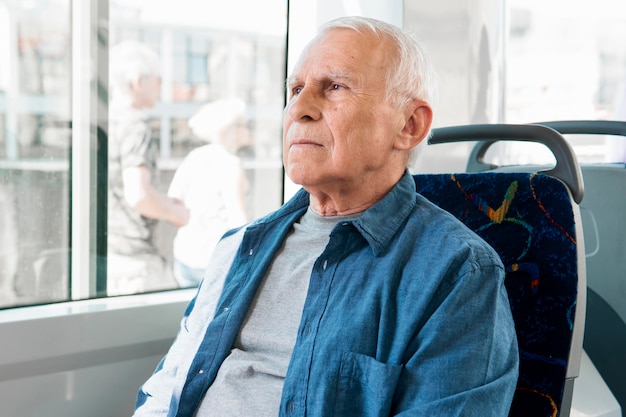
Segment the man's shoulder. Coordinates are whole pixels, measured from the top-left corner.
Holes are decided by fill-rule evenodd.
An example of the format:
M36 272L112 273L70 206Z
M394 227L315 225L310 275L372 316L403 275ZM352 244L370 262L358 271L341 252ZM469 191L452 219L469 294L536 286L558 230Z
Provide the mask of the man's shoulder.
M450 213L434 204L424 197L418 194L418 200L416 208L409 221L416 224L412 227L408 227L409 230L419 228L424 240L428 242L433 248L437 247L441 249L443 253L451 254L457 252L463 252L474 257L491 261L496 261L500 259L495 251L485 240L456 217Z

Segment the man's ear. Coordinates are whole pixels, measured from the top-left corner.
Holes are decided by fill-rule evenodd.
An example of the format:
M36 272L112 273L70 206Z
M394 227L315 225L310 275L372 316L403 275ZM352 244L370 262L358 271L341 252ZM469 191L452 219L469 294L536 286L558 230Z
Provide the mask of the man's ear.
M432 123L433 115L432 109L428 103L424 101L416 99L411 102L407 105L405 116L405 123L396 142L396 148L405 150L410 149L418 145L428 135Z

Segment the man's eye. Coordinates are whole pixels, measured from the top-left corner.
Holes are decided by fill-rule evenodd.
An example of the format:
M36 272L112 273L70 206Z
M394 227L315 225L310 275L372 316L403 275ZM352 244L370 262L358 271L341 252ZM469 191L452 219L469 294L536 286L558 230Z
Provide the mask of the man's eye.
M331 85L331 89L334 90L338 90L342 88L342 86L340 84L334 83Z
M297 95L302 91L302 87L296 87L292 89L292 93L293 95Z

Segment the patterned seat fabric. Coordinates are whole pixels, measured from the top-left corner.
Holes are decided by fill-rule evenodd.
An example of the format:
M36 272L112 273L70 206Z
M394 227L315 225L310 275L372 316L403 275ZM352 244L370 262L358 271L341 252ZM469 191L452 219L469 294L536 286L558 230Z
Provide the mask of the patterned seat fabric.
M520 376L509 416L538 417L559 415L565 382L567 364L570 350L578 287L577 256L574 216L571 199L565 187L559 180L543 174L523 173L486 173L414 175L417 192L458 218L490 244L499 253L506 270L506 286L517 331L520 354Z

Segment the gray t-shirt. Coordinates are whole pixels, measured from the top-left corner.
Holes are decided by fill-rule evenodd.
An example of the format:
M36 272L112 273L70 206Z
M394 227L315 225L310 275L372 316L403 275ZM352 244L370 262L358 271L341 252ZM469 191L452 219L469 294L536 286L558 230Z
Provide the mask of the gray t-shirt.
M324 217L316 214L309 208L287 237L258 290L229 356L224 360L213 383L206 393L196 413L198 417L213 416L263 417L278 416L283 383L296 339L313 264L327 246L330 232L336 223L357 218L361 215Z

